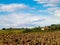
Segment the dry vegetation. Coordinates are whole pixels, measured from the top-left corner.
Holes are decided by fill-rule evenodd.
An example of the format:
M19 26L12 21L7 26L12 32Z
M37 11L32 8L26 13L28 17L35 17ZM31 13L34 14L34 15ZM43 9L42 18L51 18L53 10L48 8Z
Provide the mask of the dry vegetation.
M3 34L5 33L0 34L0 45L60 45L60 32L58 31L54 31L56 32L37 32L25 33L11 33Z

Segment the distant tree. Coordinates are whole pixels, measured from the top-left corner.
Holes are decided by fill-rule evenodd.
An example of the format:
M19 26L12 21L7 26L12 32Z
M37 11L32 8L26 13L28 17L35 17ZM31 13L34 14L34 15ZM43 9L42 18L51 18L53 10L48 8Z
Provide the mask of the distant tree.
M34 31L32 32L41 31L41 27L39 26L37 27L35 27L30 30Z
M14 28L10 27L9 30L12 30Z
M32 30L28 28L24 28L24 31L22 32L32 32Z
M9 28L6 29L8 30L12 30L14 28L11 27Z
M57 30L57 25L56 24L52 24L51 27L52 30Z
M51 30L60 30L60 24L52 24L51 26Z
M7 30L4 28L2 28L2 30Z

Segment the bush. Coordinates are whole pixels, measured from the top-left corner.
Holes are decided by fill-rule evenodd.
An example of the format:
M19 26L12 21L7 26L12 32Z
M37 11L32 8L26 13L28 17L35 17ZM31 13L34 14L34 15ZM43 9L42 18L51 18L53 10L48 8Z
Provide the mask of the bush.
M2 28L2 30L5 30L5 28Z

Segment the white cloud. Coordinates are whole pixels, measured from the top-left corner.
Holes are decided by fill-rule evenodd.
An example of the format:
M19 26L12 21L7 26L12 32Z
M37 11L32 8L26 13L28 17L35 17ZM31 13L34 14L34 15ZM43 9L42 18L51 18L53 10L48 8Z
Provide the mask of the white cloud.
M60 19L51 17L46 17L46 20L38 22L34 22L33 24L36 24L38 27L38 25L43 26L47 26L53 24L59 24L60 23Z
M29 27L30 24L30 28L32 24L30 23L33 23L35 21L45 19L45 18L41 16L37 16L33 14L20 14L12 13L14 14L4 15L0 16L0 26L5 27L23 27L27 25Z
M59 21L60 18L58 20L58 18L59 17L60 17L60 12L60 8L58 7L54 7L56 8L52 7L45 10L40 10L34 11L37 13L37 12L41 12L44 13L42 12L46 13L50 13L54 15L55 16L54 18L53 16L48 16L44 17L44 15L42 16L41 17L39 13L39 15L37 14L38 15L29 13L26 12L24 13L18 13L17 15L17 10L22 9L25 9L30 11L31 8L32 12L33 12L35 8L32 7L32 8L26 5L22 4L10 4L8 5L0 4L0 12L4 12L2 11L7 12L5 11L9 12L13 12L6 15L5 14L3 15L4 14L0 15L0 27L31 27L40 25L43 26L48 25L54 23L60 23L60 19ZM50 5L48 6L54 6L52 4L47 4L46 6ZM41 0L43 1L45 0ZM56 19L55 17L56 17L57 17ZM22 11L23 10L21 10L21 11ZM16 11L16 12L15 13L15 11ZM19 11L18 10L18 12L19 12ZM50 17L50 18L49 19L49 17Z
M59 16L60 18L60 8L58 7L54 7L56 8L53 7L51 8L46 9L49 11L50 11L52 15L58 18Z
M42 6L46 6L44 7L49 6L58 6L56 5L60 4L60 0L33 0L39 3L40 4L45 4Z
M54 13L55 16L60 18L60 10L56 10Z
M38 25L43 26L53 24L55 24L60 23L60 20L57 18L51 17L47 17L49 16L45 17L41 16L28 13L24 14L19 13L21 14L14 13L13 14L5 15L0 15L0 26L3 28L4 27L8 28L6 27L29 27L40 26Z
M57 7L53 7L51 8L47 8L48 11L54 11L60 9Z
M39 3L60 3L60 0L33 0L36 1Z
M56 18L60 17L60 7L58 5L60 4L60 0L33 0L40 4L43 4L44 7L47 7L47 9L42 11L43 13L44 11L50 14L55 17L58 17ZM49 6L51 7L48 7ZM41 12L41 11L40 10L40 12Z
M30 7L24 4L0 4L0 12L3 11L13 12L20 9L28 9Z
M42 6L46 7L51 6L51 7L55 6L53 7L57 6L57 4L47 3L49 4L45 4Z
M0 27L3 27L1 28L6 27L6 28L9 27L29 27L40 26L38 25L43 26L52 24L56 24L60 23L60 20L57 18L47 16L47 18L45 15L45 17L33 14L27 13L24 14L23 12L23 14L19 13L20 14L14 13L7 15L0 15Z

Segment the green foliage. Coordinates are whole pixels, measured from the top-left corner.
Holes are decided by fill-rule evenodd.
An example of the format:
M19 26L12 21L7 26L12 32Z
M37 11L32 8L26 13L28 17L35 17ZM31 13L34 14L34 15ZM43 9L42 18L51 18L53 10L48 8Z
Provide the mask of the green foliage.
M41 27L39 26L34 28L28 29L30 28L25 28L23 32L37 32L41 31Z
M51 29L56 30L60 30L60 24L52 24L51 27Z
M23 32L24 33L28 32L32 32L32 30L27 28L25 28Z
M13 30L23 30L24 33L29 32L44 32L42 31L46 32L51 31L49 32L56 31L60 30L60 24L51 24L53 25L42 27L45 29L43 30L40 29L43 28L39 26L34 28L11 28L13 27L7 28L2 28L2 30L6 30L7 32L7 29L9 33L10 32Z
M2 28L2 30L5 30L5 28Z

